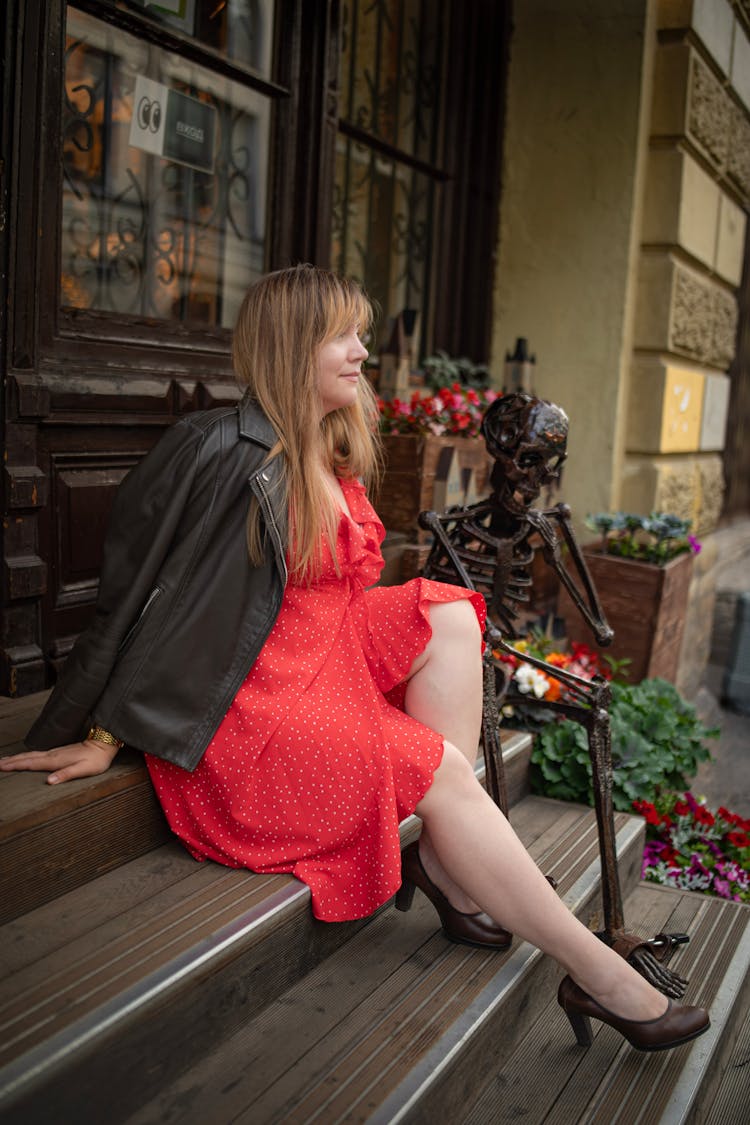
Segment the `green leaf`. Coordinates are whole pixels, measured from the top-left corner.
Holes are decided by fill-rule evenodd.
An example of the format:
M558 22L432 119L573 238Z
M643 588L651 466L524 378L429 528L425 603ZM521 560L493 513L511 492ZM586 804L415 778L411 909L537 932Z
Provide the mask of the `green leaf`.
M612 682L611 724L613 775L613 800L615 808L628 810L633 799L657 800L659 792L667 788L681 790L686 789L700 762L711 758L705 739L716 736L718 730L705 728L697 717L694 707L682 698L674 685L660 679L649 679L636 685ZM557 720L547 724L536 737L532 754L532 783L535 791L560 799L592 803L591 767L586 732L582 725L568 720Z

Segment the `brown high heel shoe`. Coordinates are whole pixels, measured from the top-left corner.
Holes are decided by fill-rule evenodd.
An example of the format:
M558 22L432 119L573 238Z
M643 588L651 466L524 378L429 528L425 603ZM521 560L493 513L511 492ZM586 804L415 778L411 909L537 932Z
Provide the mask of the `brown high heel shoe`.
M460 912L452 906L446 897L430 879L421 863L418 841L409 845L402 853L402 884L396 895L395 906L402 911L408 911L412 905L415 889L417 885L434 906L440 919L445 936L453 942L497 950L508 950L512 941L512 934L497 924L490 916L483 912L471 913Z
M627 1020L606 1009L579 987L569 976L565 976L559 986L558 1001L568 1017L579 1045L587 1047L593 1043L590 1016L616 1029L636 1049L642 1051L654 1051L672 1048L696 1038L710 1028L710 1019L706 1010L696 1007L675 1005L669 998L667 1009L662 1016L647 1020Z

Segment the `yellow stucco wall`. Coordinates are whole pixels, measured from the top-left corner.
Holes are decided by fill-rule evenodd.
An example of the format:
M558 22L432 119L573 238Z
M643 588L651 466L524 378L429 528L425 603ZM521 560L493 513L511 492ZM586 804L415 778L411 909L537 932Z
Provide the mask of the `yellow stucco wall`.
M492 346L492 370L501 370L505 352L513 347L516 336L526 336L537 358L535 392L564 406L572 420L563 494L573 507L579 526L587 511L611 508L618 500L620 470L624 455L627 373L631 344L637 254L648 134L652 63L655 39L647 0L596 4L582 0L524 0L514 6L510 54Z

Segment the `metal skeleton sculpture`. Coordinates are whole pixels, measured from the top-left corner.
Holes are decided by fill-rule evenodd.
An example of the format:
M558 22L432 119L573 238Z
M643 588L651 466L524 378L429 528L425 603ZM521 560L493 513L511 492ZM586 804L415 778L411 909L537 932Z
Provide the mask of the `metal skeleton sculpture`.
M540 537L543 555L571 596L601 646L610 643L614 635L605 618L571 524L569 507L563 503L543 511L532 506L543 486L556 478L566 457L568 418L560 407L520 392L499 397L489 408L481 425L488 452L495 462L490 479L492 491L490 497L468 507L454 507L441 514L432 511L420 512L419 525L433 533L433 544L423 571L424 577L459 584L484 594L489 610L485 638L482 739L488 790L507 816L508 806L498 728L498 703L535 703L515 689L506 666L493 658L493 651L517 655L503 637L517 638L515 627L520 607L529 600L530 568L535 553L528 540L534 532ZM608 681L600 676L590 681L524 653L522 660L557 679L564 687L565 699L538 704L583 724L588 736L602 872L602 888L605 929L599 936L624 956L657 987L670 996L681 997L687 983L664 965L675 946L688 939L683 934L661 934L647 941L626 932L616 858L609 709L611 693ZM562 563L562 544L568 548L576 576Z

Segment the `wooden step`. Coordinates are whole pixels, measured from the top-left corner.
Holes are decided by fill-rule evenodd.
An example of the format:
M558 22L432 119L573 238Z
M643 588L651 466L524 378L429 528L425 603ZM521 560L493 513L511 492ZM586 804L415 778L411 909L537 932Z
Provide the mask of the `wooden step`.
M686 1000L711 1008L712 1027L706 1035L682 1048L653 1054L636 1053L614 1030L595 1023L595 1042L589 1050L579 1048L555 998L560 971L530 971L528 963L514 965L511 954L491 987L479 988L477 961L489 956L437 946L433 938L409 951L403 938L398 949L383 917L332 959L196 1066L182 1080L131 1116L127 1125L154 1125L179 1119L182 1125L208 1120L246 1125L299 1125L367 1122L373 1125L434 1122L454 1125L501 1125L512 1122L610 1125L611 1121L703 1125L716 1101L715 1088L726 1089L725 1105L739 1114L715 1118L715 1125L746 1121L747 1083L737 1071L747 1056L731 1050L742 1024L750 986L750 912L734 903L642 885L626 898L626 913L644 934L687 926L693 940L673 958L676 969L694 978ZM722 1080L733 1057L739 1060L731 1084ZM363 968L372 956L379 966L374 975Z
M721 1067L719 1086L714 1096L709 1099L702 1099L705 1104L700 1108L699 1113L692 1111L688 1119L690 1125L730 1125L747 1120L750 1103L750 1004L746 1004L746 1014L738 1033L734 1049Z
M193 1066L189 1072L128 1118L129 1125L175 1120L191 1125L209 1120L265 1123L393 1121L402 1120L453 1122L466 1102L466 1092L502 1062L545 1004L556 968L529 944L517 941L506 955L448 944L436 929L433 908L424 900L403 919L387 910L335 954ZM599 864L594 817L590 810L531 797L514 811L515 827L545 872L555 875L563 898L585 921L598 922ZM617 824L623 883L630 890L638 880L644 823L619 813Z
M256 1012L355 933L364 922L330 926L312 919L307 888L288 876L261 876L193 861L175 841L9 923L0 930L0 947L11 974L0 984L0 1086L12 1102L34 1078L46 1089L60 1079L65 1087L70 1065L98 1074L109 1099L109 1088L100 1071L114 1065L134 1083L145 1056L158 1055L149 1073L168 1076L246 1016L248 1002ZM528 735L514 735L503 745L512 795L524 792L530 741ZM402 825L403 844L419 831L415 816Z
M24 914L164 843L171 835L154 793L141 755L127 749L120 752L106 774L53 786L46 785L46 774L33 773L0 774L0 924ZM22 740L41 709L49 693L45 692L19 699L0 699L0 756L23 751Z
M123 749L105 774L56 786L47 786L44 773L0 774L0 926L164 844L171 835L140 754ZM48 692L18 700L0 700L0 755L22 751L22 739L48 696ZM510 805L517 803L528 791L528 763L532 745L529 736L504 731L502 735Z
M689 1122L704 1125L709 1121L738 1123L748 1119L750 1080L746 1074L725 1085L724 1078L746 1016L750 990L750 908L714 897L670 890L642 882L626 902L626 917L638 919L640 932L651 933L667 930L689 932L692 940L673 958L674 967L691 981L684 1001L710 1008L712 1027L696 1041L669 1052L644 1053L633 1050L614 1030L592 1020L594 1043L590 1049L578 1048L566 1017L551 992L548 1004L503 1067L493 1074L469 1110L454 1120L461 1125L503 1125L518 1121L586 1125L609 1125L613 1122L652 1122L667 1125ZM725 1107L737 1106L737 1115L711 1117L720 1085L725 1088ZM747 1048L743 1057L747 1068Z
M123 749L107 773L54 786L46 785L45 775L38 773L0 773L0 924L16 918L163 844L172 835L157 800L141 755Z
M319 924L310 919L306 889L298 889L296 932L287 945L291 908L277 900L264 940L256 942L255 961L247 951L249 933L232 942L240 922L195 942L192 967L181 948L157 976L136 965L145 986L137 994L126 973L128 951L117 946L113 933L99 935L99 948L122 973L126 986L120 996L94 995L96 958L82 950L60 949L28 968L9 1000L3 1038L15 1038L17 1055L0 1076L8 1091L0 1103L4 1123L33 1121L52 1104L60 1120L120 1122L133 1113L142 1120L229 1121L237 1098L253 1106L263 1097L263 1116L252 1115L255 1122L283 1120L292 1077L302 1076L294 1053L311 1046L325 1054L332 1009L341 1042L375 1036L370 1053L378 1091L393 1094L422 1067L442 1074L447 1091L453 1088L455 1068L435 1069L430 1049L440 1054L447 1039L476 1041L479 1028L489 1020L493 1038L515 1042L540 1002L538 985L551 972L547 960L525 943L517 943L508 955L450 945L439 932L435 913L424 899L404 916L387 907L360 928ZM556 876L565 898L589 919L599 883L599 865L594 818L591 810L528 797L513 810L514 825L547 872ZM638 878L644 821L617 814L623 883L629 888ZM516 1022L512 1032L495 1019L509 992L515 997ZM268 977L281 984L286 976L290 988L269 1004ZM70 1007L74 1018L66 1029L45 1023ZM376 1027L366 1032L358 1021L377 1012ZM331 1070L331 1059L321 1055L320 1074ZM138 945L139 932L130 927L128 946ZM229 872L245 880L256 878L243 872ZM323 954L315 941L329 943ZM49 980L53 961L58 977ZM421 1044L413 1055L411 1041Z

